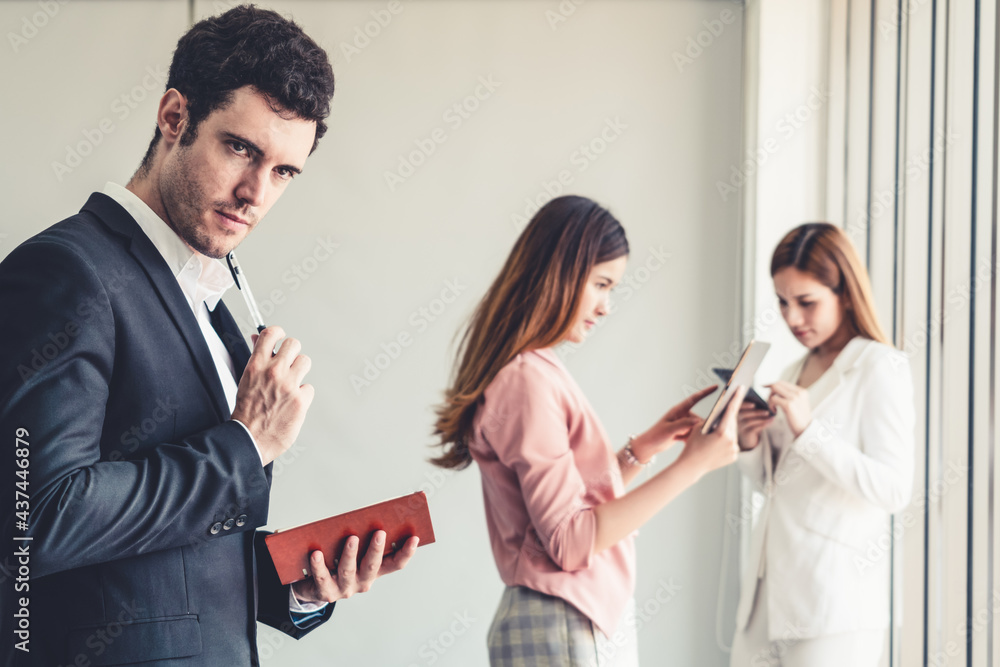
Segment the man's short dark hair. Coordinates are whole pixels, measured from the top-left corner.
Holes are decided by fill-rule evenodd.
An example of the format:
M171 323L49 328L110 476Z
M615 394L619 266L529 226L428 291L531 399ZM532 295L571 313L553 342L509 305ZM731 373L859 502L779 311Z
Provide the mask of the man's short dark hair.
M326 52L304 33L298 25L274 12L249 5L241 5L222 14L198 22L179 40L170 67L166 89L175 88L188 99L188 124L181 138L181 145L190 145L196 138L199 123L213 112L230 104L234 91L248 85L253 86L268 99L277 113L317 122L313 151L328 128L323 120L330 114L330 102L334 93L334 76ZM140 172L147 171L151 165L156 146L162 136L158 126L140 167Z

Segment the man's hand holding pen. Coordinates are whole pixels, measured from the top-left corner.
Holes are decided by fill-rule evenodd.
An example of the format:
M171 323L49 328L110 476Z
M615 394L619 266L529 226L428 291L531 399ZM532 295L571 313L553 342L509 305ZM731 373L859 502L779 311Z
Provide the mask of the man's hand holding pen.
M314 396L314 387L302 382L311 365L310 357L300 354L302 344L294 338L285 338L276 354L273 350L286 334L280 326L269 326L256 338L253 351L240 381L232 418L244 424L255 439L265 466L290 448L297 438Z

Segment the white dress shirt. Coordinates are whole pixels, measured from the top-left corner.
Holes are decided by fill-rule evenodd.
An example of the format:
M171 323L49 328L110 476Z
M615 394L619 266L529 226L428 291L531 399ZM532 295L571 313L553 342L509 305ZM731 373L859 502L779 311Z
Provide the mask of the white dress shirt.
M210 258L193 250L139 197L124 187L108 181L102 192L113 199L131 215L162 256L175 277L195 316L212 357L231 412L235 407L238 387L232 358L211 323L209 313L215 309L223 295L234 283L231 273L221 260ZM325 603L299 602L290 590L289 598L291 612L308 613L325 607ZM231 420L241 425L247 432L264 466L263 459L258 445L246 425L238 420Z
M195 316L211 354L231 412L235 408L237 385L233 361L210 321L209 312L214 310L223 294L235 283L228 269L220 260L210 258L194 251L136 195L122 186L108 182L102 192L116 201L131 215L161 255L176 278L181 289ZM256 440L253 444L261 456Z

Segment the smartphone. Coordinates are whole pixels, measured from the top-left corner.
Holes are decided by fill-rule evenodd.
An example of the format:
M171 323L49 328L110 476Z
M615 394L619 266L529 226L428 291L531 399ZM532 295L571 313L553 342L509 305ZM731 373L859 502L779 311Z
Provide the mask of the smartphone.
M703 435L713 431L719 424L737 386L751 387L753 383L753 378L756 371L770 347L770 343L751 340L743 352L734 370L730 375L725 384L701 430Z
M753 388L749 388L747 394L745 395L744 402L749 402L759 409L767 410L772 415L777 414L771 408L767 401L762 398ZM717 368L712 368L713 372L720 378L723 383L728 383L733 371L731 369Z

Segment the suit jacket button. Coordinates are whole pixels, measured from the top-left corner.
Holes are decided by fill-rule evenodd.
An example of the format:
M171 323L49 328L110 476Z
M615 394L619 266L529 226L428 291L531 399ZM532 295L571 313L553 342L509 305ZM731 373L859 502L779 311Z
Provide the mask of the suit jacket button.
M210 533L213 535L217 534L223 529L222 523L216 521L210 528Z
M225 521L226 522L222 525L223 529L227 531L231 529L235 524L235 520L231 518L230 518Z
M241 527L246 524L247 518L248 517L244 514L240 514L236 519L236 526Z

